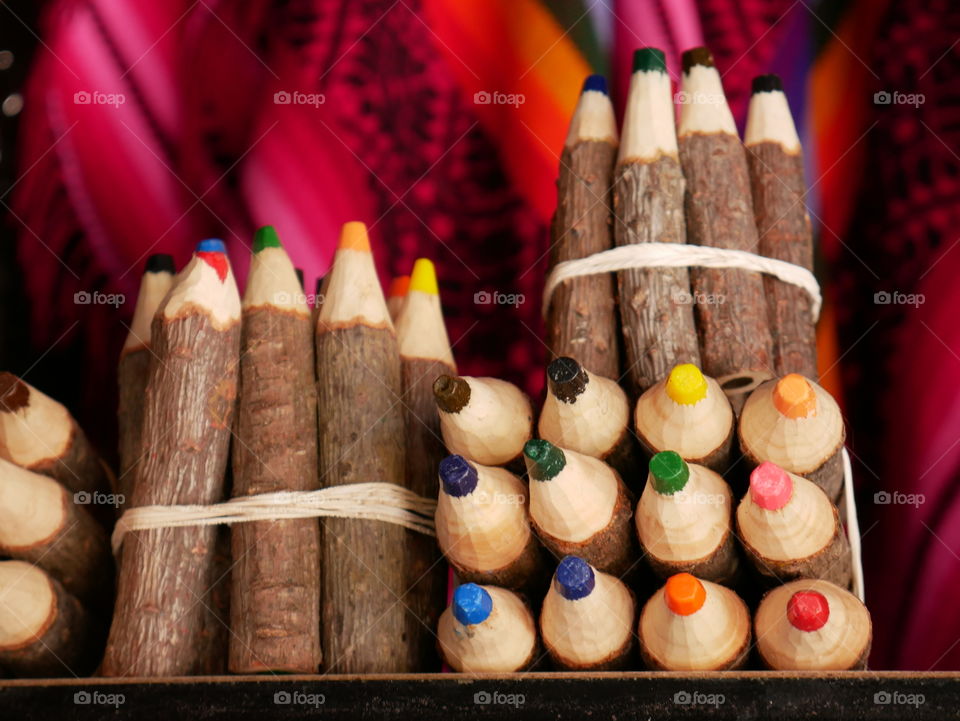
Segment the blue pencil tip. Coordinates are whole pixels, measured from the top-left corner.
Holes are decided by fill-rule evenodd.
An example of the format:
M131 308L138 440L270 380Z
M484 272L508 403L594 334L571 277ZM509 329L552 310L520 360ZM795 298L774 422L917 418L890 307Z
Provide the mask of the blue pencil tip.
M595 74L587 77L584 82L582 92L593 91L597 91L607 95L608 91L607 81L604 75Z
M488 592L480 586L472 583L468 583L458 586L454 591L452 607L456 620L465 625L476 625L486 620L492 611L492 599Z
M441 461L439 467L439 474L443 489L448 495L456 497L463 497L473 492L478 482L477 470L462 457L458 455L450 455Z
M196 252L214 252L225 253L226 251L225 246L222 240L213 238L201 240L196 247Z
M565 598L572 601L587 597L595 587L595 575L592 567L584 560L575 556L567 556L561 560L556 572L554 585L558 593Z

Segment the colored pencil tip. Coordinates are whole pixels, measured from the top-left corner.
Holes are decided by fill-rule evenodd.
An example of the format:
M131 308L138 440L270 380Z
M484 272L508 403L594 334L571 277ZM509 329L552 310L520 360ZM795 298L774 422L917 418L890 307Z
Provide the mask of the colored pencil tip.
M554 580L554 587L559 594L568 600L575 601L590 595L595 586L595 573L589 563L576 556L567 556L562 559L557 568Z
M824 626L828 620L830 613L829 604L825 596L815 591L798 591L790 598L787 604L787 617L791 625L801 631L810 632L818 630Z
M706 597L705 589L700 580L688 573L680 573L672 576L667 580L665 588L665 598L667 605L674 614L685 616L690 615L698 611L704 604Z
M475 468L462 457L458 455L449 455L439 463L439 475L444 492L451 496L462 497L472 493L478 484L478 474Z
M15 412L29 404L30 392L27 386L18 377L11 373L7 372L0 372L0 412Z
M664 52L658 48L644 47L635 50L633 56L633 65L632 72L645 71L657 71L666 72L666 61Z
M255 254L260 252L266 248L278 248L282 247L278 234L273 226L267 225L259 228L255 233L253 241L253 251Z
M763 92L783 91L782 81L779 76L775 74L767 74L755 77L752 81L752 94Z
M489 593L481 586L471 583L467 583L459 586L455 589L453 597L453 613L457 621L464 625L473 625L481 623L488 618L492 610L492 599Z
M449 413L458 413L469 401L471 393L469 384L463 378L446 375L441 375L433 382L433 392L438 407L443 411Z
M339 242L338 249L343 250L347 249L362 252L371 252L367 229L364 223L357 221L352 221L344 224L342 228Z
M439 295L438 284L434 265L432 261L426 258L419 258L415 262L410 278L408 290L433 295Z
M388 297L403 297L407 295L411 279L410 275L404 275L393 278L388 289Z
M665 495L671 495L683 489L689 478L689 467L679 454L673 451L664 451L654 455L649 462L649 469L655 491Z
M773 402L778 411L788 419L797 419L815 416L817 411L817 398L813 387L805 377L799 374L791 373L778 380L773 391Z
M539 481L547 481L551 480L565 467L566 461L563 451L546 440L538 439L532 439L525 444L523 451L528 472L531 479Z
M146 262L144 272L147 273L159 273L163 272L173 274L175 273L175 264L172 256L168 254L154 254L149 256Z
M714 67L714 60L712 54L708 48L704 46L700 46L685 51L682 55L682 69L683 73L688 73L693 66L698 65L710 68Z
M784 507L791 498L793 490L793 482L788 473L772 462L764 462L755 468L750 474L750 493L752 501L760 507L766 510L778 510Z
M584 369L575 359L568 357L559 357L552 361L547 367L548 386L551 394L563 402L572 403L585 390L589 377Z
M665 390L667 394L675 403L683 405L693 405L704 399L707 393L708 385L705 377L697 366L688 363L675 366L671 371L668 377Z
M225 253L226 251L225 246L222 240L213 238L201 240L196 247L195 252L200 253Z
M583 84L582 93L590 91L596 91L608 95L608 89L607 80L605 76L597 74L587 76Z
M229 268L229 263L226 254L225 246L222 240L216 239L206 239L199 242L196 247L196 255L208 265L215 270L221 283L225 281Z

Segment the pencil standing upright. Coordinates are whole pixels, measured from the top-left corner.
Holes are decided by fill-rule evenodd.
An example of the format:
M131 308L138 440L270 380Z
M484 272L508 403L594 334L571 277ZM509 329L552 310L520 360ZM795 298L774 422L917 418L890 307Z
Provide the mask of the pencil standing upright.
M552 223L551 268L562 262L582 258L609 249L613 244L611 229L611 183L618 138L613 107L608 95L606 78L593 74L585 80L580 98L573 116L560 162L557 209ZM593 373L610 378L619 378L619 353L614 281L612 274L604 273L570 279L557 288L551 301L547 321L547 344L553 357L572 356Z
M758 252L758 235L754 219L746 157L730 110L726 102L720 77L708 48L700 47L683 53L682 101L678 138L680 157L687 183L686 206L688 242L703 246ZM759 272L736 269L692 268L691 277L700 344L701 367L707 375L717 378L726 389L772 374L772 345L762 278Z
M745 133L745 143L756 223L759 236L759 250L762 255L792 263L813 271L813 241L811 225L804 200L806 194L801 147L780 78L774 74L754 78ZM767 275L763 279L766 292L769 319L773 340L773 362L777 374L799 373L815 380L817 375L815 322L811 312L811 298L804 289Z
M233 497L288 491L309 491L317 488L317 417L312 320L291 262L271 225L258 229L253 242L253 256L243 301L237 441L233 445ZM233 562L230 613L229 671L236 673L282 672L317 673L320 663L320 570L319 521L309 518L242 523L231 526L231 542Z
M319 424L318 444L321 487L328 487L375 481L404 485L405 453L400 360L396 336L376 273L365 224L353 221L343 226L334 264L325 283L324 300L316 326L316 353ZM417 664L407 640L420 632L420 623L401 603L408 587L404 566L406 530L398 525L368 520L329 518L322 523L321 629L326 671L344 673L404 672L416 670Z
M684 178L680 166L670 82L663 52L654 48L640 48L635 53L623 128L623 139L615 173L614 195L616 245L621 246L642 243L687 243L687 234L684 213ZM690 289L690 274L686 268L651 268L619 271L620 311L626 356L628 385L634 398L665 376L673 366L682 363L700 364L700 359Z

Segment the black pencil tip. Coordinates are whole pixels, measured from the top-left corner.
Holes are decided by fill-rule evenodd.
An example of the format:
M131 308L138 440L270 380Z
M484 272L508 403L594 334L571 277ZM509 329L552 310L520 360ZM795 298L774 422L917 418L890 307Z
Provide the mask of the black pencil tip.
M144 273L155 273L166 272L171 274L175 273L175 267L173 257L168 254L153 254L146 261Z
M752 94L763 92L783 91L782 81L779 76L775 74L767 74L755 77L752 82Z

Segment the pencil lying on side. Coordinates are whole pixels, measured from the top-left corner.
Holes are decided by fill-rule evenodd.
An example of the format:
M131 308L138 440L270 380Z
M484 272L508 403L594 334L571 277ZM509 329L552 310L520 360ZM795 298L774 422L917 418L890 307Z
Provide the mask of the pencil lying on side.
M325 285L324 300L316 326L316 354L319 420L319 454L321 486L328 487L374 481L405 485L405 452L400 359L396 336L377 275L365 225L356 221L344 225L334 263ZM420 632L420 622L397 600L406 594L405 550L406 530L398 525L368 520L333 518L322 521L322 645L325 656L325 670L346 673L400 672L418 670L412 647L405 640ZM362 593L357 589L377 589Z
M95 625L78 600L65 591L62 585L37 566L18 560L0 561L0 666L12 672L15 676L48 678L88 675L95 667L97 655Z
M637 558L633 532L630 521L632 516L632 497L617 473L601 461L568 449L562 449L542 439L528 441L524 449L530 484L530 514L533 527L543 544L557 556L576 555L602 571L621 576L634 567Z
M66 407L10 373L3 371L0 375L0 457L26 469L54 478L71 491L92 493L112 487L112 475Z
M616 381L592 373L571 357L560 357L551 362L547 369L547 396L537 425L540 437L556 445L598 458L614 468L625 479L633 477L640 462L635 438L630 429L630 404L626 394Z
M260 228L253 238L253 255L242 305L239 405L237 410L236 441L232 446L233 497L285 491L308 491L317 489L317 417L312 320L292 265L272 225ZM321 660L320 635L320 568L319 523L315 518L238 523L231 527L232 571L230 614L229 670L234 673L268 672L317 673Z
M764 596L755 614L754 625L760 659L766 667L776 670L862 670L866 668L872 640L872 624L869 612L860 600L848 591L827 581L806 579L796 581L774 588Z
M523 600L511 591L493 586L482 586L468 583L457 587L450 606L442 613L438 626L438 642L445 662L457 672L512 672L526 669L536 660L537 640L534 618Z
M119 401L118 407L119 467L116 490L121 497L121 507L126 507L130 500L135 475L134 467L142 455L140 442L143 418L143 405L151 354L151 324L157 309L172 285L175 271L172 255L154 254L147 259L130 328L118 363L118 379Z
M754 218L746 157L711 54L707 48L699 47L683 53L682 99L678 137L680 157L686 182L686 211L688 242L698 245L758 253L759 240ZM772 376L772 344L762 277L758 272L735 269L692 268L691 279L700 343L701 367L705 373L735 387L739 379L751 381L758 376Z
M528 511L527 487L521 480L505 469L472 463L457 455L450 455L439 464L440 488L435 520L439 546L461 580L515 589L530 590L537 587L542 578L545 560L539 543L531 530Z
M389 286L387 296L387 307L392 321L396 322L405 301L408 292L411 276L406 275L393 278ZM320 293L318 285L318 295Z
M749 396L742 410L738 428L740 445L747 461L754 465L766 461L773 462L790 472L805 477L820 487L832 501L837 502L842 491L843 479L842 450L845 438L845 430L840 408L827 391L812 381L798 374L790 374L778 380L764 383Z
M799 578L819 578L831 581L846 588L851 582L851 561L849 544L840 522L838 511L820 488L808 480L785 471L772 463L765 462L751 472L749 491L740 502L736 513L737 532L747 556L759 574L770 581L784 582Z
M193 258L177 277L153 321L151 336L154 356L146 391L142 437L144 458L137 465L131 506L210 504L223 500L224 481L237 394L241 313L239 293L221 240L204 240L198 244ZM130 531L123 545L115 611L101 671L104 676L165 676L210 673L220 669L226 655L226 637L214 632L206 617L219 581L215 574L214 554L218 528L214 525Z
M800 143L780 78L774 74L754 77L745 133L745 146L749 170L755 219L759 237L759 252L764 256L786 261L813 271L813 240L811 224L804 200L807 191ZM806 290L766 274L763 279L766 292L769 321L773 340L773 363L777 374L797 373L815 379L817 375L815 321L811 314L812 301Z
M634 416L637 438L648 455L667 450L673 450L686 460L722 473L728 469L735 427L734 416L730 403L716 380L703 375L697 367L691 364L680 364L671 370L668 377L651 387L638 399Z
M543 604L540 619L541 634L546 648L555 667L562 670L582 671L587 670L598 671L621 670L630 667L635 647L633 630L636 616L636 604L632 592L616 577L597 571L584 560L575 556L567 556L561 560Z
M614 110L607 92L606 78L593 74L586 79L572 119L560 161L557 207L551 228L550 269L562 262L584 258L612 247L611 216L612 201L611 192L612 174L618 139ZM547 316L547 345L553 357L573 355L591 372L608 377L619 378L619 351L614 282L613 274L605 273L572 278L560 285L553 294Z
M664 52L654 48L641 48L634 52L633 70L624 118L623 137L615 173L615 233L617 246L654 242L682 244L688 242L684 207L685 182L680 165L670 78L667 73ZM621 319L630 392L634 398L665 376L673 366L682 363L701 363L691 300L690 273L686 268L646 268L618 272Z
M401 365L406 452L406 487L421 497L438 498L437 467L446 455L441 436L439 417L432 389L433 381L441 374L456 375L456 368L443 317L437 279L433 263L424 257L415 261L405 301L396 320L396 326ZM447 569L441 561L437 543L433 538L409 530L406 538L408 587L405 603L420 621L417 634L407 641L420 647L412 653L419 659L419 670L438 668L433 630L445 605L447 582Z
M665 586L657 591L647 602L641 614L638 632L641 655L647 667L656 670L689 671L714 671L739 669L745 665L749 654L751 634L750 616L747 607L735 592L721 585L699 580L690 574L682 573L669 578Z

